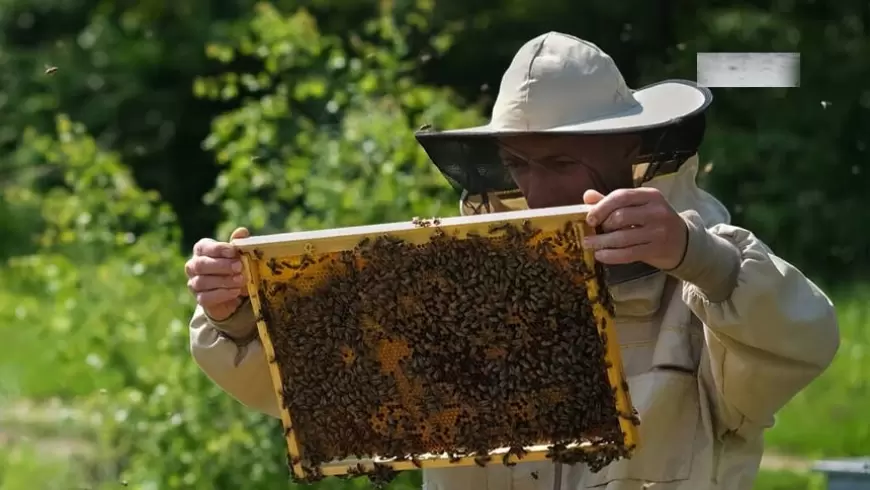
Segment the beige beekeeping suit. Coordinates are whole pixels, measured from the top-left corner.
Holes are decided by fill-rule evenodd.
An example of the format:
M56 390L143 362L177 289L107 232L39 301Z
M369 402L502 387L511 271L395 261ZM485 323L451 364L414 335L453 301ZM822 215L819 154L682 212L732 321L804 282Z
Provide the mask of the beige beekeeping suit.
M561 489L652 490L750 490L762 455L764 430L772 426L776 412L829 365L840 343L834 307L828 297L797 269L777 256L750 231L729 225L730 218L722 203L697 187L698 157L691 158L678 172L658 177L644 185L658 188L687 222L689 235L686 257L677 269L613 287L617 332L633 402L639 411L641 447L631 459L619 461L594 474L581 465L561 467ZM277 417L278 410L261 344L256 339L243 345L233 339L249 338L256 325L248 302L226 321L212 322L198 308L190 323L191 348L194 359L208 376L231 395L249 407ZM554 466L548 462L528 462L509 468L501 465L424 471L424 487L429 490L481 490L485 489L548 490L554 487Z

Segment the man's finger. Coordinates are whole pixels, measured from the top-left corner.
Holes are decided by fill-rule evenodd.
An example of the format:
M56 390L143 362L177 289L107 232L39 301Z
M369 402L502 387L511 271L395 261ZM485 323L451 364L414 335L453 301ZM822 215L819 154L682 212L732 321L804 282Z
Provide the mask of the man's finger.
M237 255L236 249L228 243L222 242L218 242L214 240L206 238L197 242L194 247L194 255L199 256L233 258Z
M251 235L245 227L239 227L234 230L231 235L230 241L238 239L247 238Z
M244 285L244 279L241 275L229 276L203 275L198 275L188 280L188 286L192 291L197 293L220 289L241 289Z
M630 206L616 209L599 225L603 231L608 232L626 228L642 226L650 222L651 214L648 206Z
M193 248L193 254L196 256L205 255L204 251L205 252L211 244L215 242L215 240L208 238L203 238L196 242Z
M630 228L594 235L584 237L583 242L584 247L595 250L626 248L650 243L653 241L648 229L640 227L638 228Z
M205 308L216 306L237 298L240 296L241 290L239 289L216 289L211 291L201 292L196 294L196 298L198 303Z
M646 189L638 188L636 189L620 189L611 193L592 207L587 216L587 222L592 226L597 226L605 221L614 210L631 206L640 206L650 201L651 195Z
M583 197L584 204L591 205L596 204L606 197L598 191L593 189L589 189L584 192Z
M604 264L608 264L612 265L619 264L625 264L644 261L644 258L648 256L651 245L644 244L626 248L608 249L597 250L594 255L596 260Z
M186 267L186 271L189 277L193 277L199 275L222 275L227 276L242 273L242 265L241 261L237 259L217 258L206 256L196 256L189 260Z

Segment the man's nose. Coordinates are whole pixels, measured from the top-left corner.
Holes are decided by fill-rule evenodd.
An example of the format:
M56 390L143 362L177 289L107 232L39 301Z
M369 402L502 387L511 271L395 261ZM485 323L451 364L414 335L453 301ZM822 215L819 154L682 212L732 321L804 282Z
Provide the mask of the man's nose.
M530 208L539 208L582 204L583 187L576 182L572 182L552 173L548 173L540 172L534 172L528 180L526 195L526 199Z

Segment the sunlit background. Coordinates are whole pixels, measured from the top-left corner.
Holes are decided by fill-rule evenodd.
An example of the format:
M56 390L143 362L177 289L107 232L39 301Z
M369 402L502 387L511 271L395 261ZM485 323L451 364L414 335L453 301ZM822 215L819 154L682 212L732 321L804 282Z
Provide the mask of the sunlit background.
M273 2L223 1L0 0L0 340L0 490L75 489L271 489L287 487L284 445L278 424L248 411L219 390L197 369L188 352L187 323L193 307L182 267L192 243L204 235L226 239L234 225L248 225L255 233L321 228L457 214L457 197L414 142L413 131L425 122L449 129L483 122L508 61L523 42L548 30L566 31L597 43L614 57L632 88L667 77L695 79L697 52L795 52L801 56L800 88L715 89L702 158L703 184L727 204L737 224L748 227L830 292L839 312L843 344L832 367L784 409L766 439L768 448L757 490L822 489L823 477L811 468L818 459L870 455L870 288L860 279L870 272L870 206L866 203L870 181L870 3L865 0L688 1L606 0L431 0L386 2L327 0ZM408 472L393 488L416 488L420 475ZM363 483L326 483L319 488L363 488Z

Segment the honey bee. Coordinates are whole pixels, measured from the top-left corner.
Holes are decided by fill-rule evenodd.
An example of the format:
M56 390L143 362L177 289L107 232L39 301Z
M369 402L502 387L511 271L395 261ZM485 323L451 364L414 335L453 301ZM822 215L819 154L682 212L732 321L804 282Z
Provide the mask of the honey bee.
M415 468L423 466L415 454L446 452L453 463L470 456L478 466L490 462L489 452L507 440L514 441L501 462L510 467L526 453L522 446L541 440L578 440L596 429L604 442L618 443L619 422L597 325L588 296L576 294L578 266L565 265L533 250L545 241L531 243L531 223L524 223L521 230L503 222L504 239L487 240L469 233L464 240L435 229L429 242L412 245L392 235L363 240L329 267L317 271L323 278L265 282L260 289L269 293L261 306L272 319L266 323L281 376L283 403L293 419L298 444L313 471L324 461L340 461L352 455L378 455L378 461L411 461ZM568 391L546 396L559 408L546 416L530 411L546 386L554 386L569 378L597 397L580 398ZM584 453L556 448L554 461L582 461ZM586 427L588 419L613 421L614 426ZM370 479L383 480L389 472L383 469L369 472ZM430 417L452 412L449 423L431 421ZM342 361L341 348L354 351L353 362ZM356 263L355 253L366 254L364 263ZM359 472L359 466L350 466L347 473ZM602 460L619 456L601 455Z
M495 224L491 225L488 229L488 234L494 234L503 231L509 230L513 228L510 223L504 223L500 224Z
M491 456L488 454L481 454L474 457L474 461L477 466L481 467L485 467L490 460L491 462Z
M510 455L516 455L518 459L522 459L527 453L525 449L519 446L511 446L508 450L503 457L503 464L506 466L514 466L517 464L510 461Z
M414 217L412 221L413 224L417 227L427 227L431 224L430 220L425 219L417 217Z
M267 262L267 266L270 270L273 275L279 275L283 267L276 258L272 257Z

